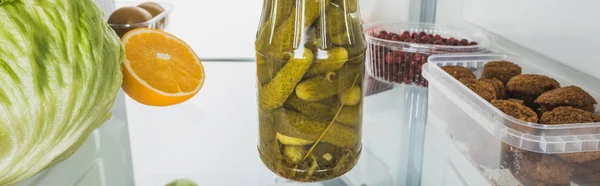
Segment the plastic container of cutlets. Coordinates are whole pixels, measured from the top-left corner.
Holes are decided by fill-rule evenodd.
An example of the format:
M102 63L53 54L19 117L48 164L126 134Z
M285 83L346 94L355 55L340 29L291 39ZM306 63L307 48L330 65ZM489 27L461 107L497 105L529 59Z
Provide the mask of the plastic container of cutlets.
M562 64L558 62L548 61L533 61L510 55L500 54L474 54L472 55L432 55L423 67L423 75L429 82L429 92L428 123L448 138L466 159L493 185L600 185L600 123L590 123L555 125L547 125L535 123L528 123L507 115L482 98L441 69L442 66L463 66L471 69L478 78L481 76L485 64L491 61L510 61L522 67L522 74L539 74L548 76L557 80L563 86L576 85L582 88L596 99L600 101L600 80ZM439 148L439 146L426 145L425 150ZM600 108L596 104L595 115L599 112Z
M173 9L172 5L168 3L155 2L160 5L164 10L163 12L155 16L151 19L145 22L130 24L109 24L110 27L118 33L124 34L128 31L138 28L150 28L154 29L165 30L168 26L171 13ZM125 7L133 7L138 6L142 2L115 2L116 10ZM106 18L110 17L110 13L106 13Z

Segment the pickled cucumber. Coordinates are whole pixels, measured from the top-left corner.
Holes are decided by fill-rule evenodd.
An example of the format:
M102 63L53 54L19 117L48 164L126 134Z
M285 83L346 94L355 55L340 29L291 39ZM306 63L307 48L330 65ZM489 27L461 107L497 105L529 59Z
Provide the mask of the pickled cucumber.
M362 80L362 75L363 71L362 64L346 66L338 70L332 79L330 75L324 74L307 79L299 83L296 88L296 94L300 99L308 101L318 101L329 98L342 92L347 90L353 86L356 80Z
M335 97L331 97L331 98L319 101L306 101L299 98L293 93L286 102L285 105L286 108L297 111L313 119L324 120L333 119L339 107L338 99Z
M286 136L280 133L278 133L277 132L276 137L282 144L287 145L297 145L299 146L313 144L314 142L315 141L304 140L306 139L297 138Z
M348 50L349 54L349 63L361 64L365 62L365 57L364 55L366 51L367 46L361 22L361 20L355 17L354 17L350 20L352 20L352 33L350 38L351 38L349 45L345 46Z
M326 121L316 120L311 119L297 112L287 110L283 110L276 114L276 118L277 127L280 133L287 136L304 139L312 141L316 141L323 133L330 123ZM357 131L344 125L338 123L334 123L323 137L322 142L330 143L340 148L349 148L357 145L358 141Z
M294 58L290 59L268 84L267 84L259 90L259 100L260 108L267 111L275 109L281 107L293 92L295 87L302 78L310 66L314 58L313 53L309 50L305 50L302 58Z
M338 5L333 4L328 7L327 11L326 20L326 31L328 36L332 43L339 45L345 45L349 44L350 37L349 39L348 31L352 28L349 25L351 20L348 17L343 8Z
M284 62L278 62L271 60L267 59L260 55L257 55L256 59L257 63L257 66L258 80L261 86L266 84L271 81L271 80L277 73L285 64Z
M327 72L335 71L342 67L348 60L348 52L345 48L341 47L337 47L329 50L322 53L317 54L316 59L314 63L310 68L307 74L310 77ZM319 56L321 54L324 56Z
M290 164L291 163L297 164L301 162L306 152L305 151L304 147L301 146L287 145L283 147L283 154L286 156L287 162L288 160Z
M306 35L306 41L304 45L305 49L310 49L315 55L315 57L318 53L318 44L317 39L316 28L315 27L311 27L307 32Z
M260 138L266 142L273 142L275 138L276 132L275 126L273 124L273 120L272 115L268 112L264 112L260 114L259 115L259 132Z
M257 51L260 51L264 55L278 59L282 59L284 60L289 57L290 53L294 50L298 48L298 44L301 43L302 32L306 32L317 19L320 15L321 3L329 4L330 0L303 0L300 9L293 8L290 15L277 27L277 31L272 32L270 37L266 36L261 38L259 34L259 39L263 42L257 42ZM298 14L303 17L297 17ZM262 28L267 30L270 28Z
M340 93L339 98L339 102L345 105L352 106L356 105L361 102L362 93L361 89L359 86L355 86L345 92Z
M275 25L276 27L280 25L284 21L288 18L289 18L296 5L296 1L294 0L273 0L272 4L273 3L272 7L276 7L274 12L271 14L275 21Z
M315 44L319 50L327 50L335 47L335 46L328 37L325 29L323 28L326 28L325 19L323 18L321 18L317 20L317 22L313 25L314 31L315 29L316 39Z
M278 48L277 52L281 52L280 54L276 55L278 60L287 60L289 57L289 53L293 49L287 45L292 43L291 37L288 37L288 39L283 39L289 35L294 33L293 32L294 25L289 24L285 26L281 26L285 20L294 19L290 17L292 13L295 8L295 1L285 0L267 0L265 7L263 10L263 19L266 19L267 21L261 24L257 38L256 43L255 43L257 51L261 51L262 54L272 56L273 53L264 53L264 52L275 48L272 47L264 48L268 43L272 39L268 37L277 38L273 41L276 45L273 47L282 47ZM281 29L286 32L274 32L273 29Z
M361 111L358 106L344 106L340 112L340 113L336 119L337 122L344 124L348 126L355 127L361 121L359 121L362 117Z
M304 20L304 25L303 25L306 29L306 30L318 19L321 14L321 7L325 7L327 9L330 5L331 0L303 0L304 4L305 15Z
M357 12L358 8L358 4L357 0L334 0L331 2L341 7L345 7L345 10L349 13L353 13Z

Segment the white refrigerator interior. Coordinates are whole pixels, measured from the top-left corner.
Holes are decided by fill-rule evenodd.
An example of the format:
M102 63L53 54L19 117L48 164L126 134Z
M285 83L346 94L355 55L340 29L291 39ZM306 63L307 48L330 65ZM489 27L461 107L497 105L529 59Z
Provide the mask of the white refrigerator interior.
M600 11L596 10L600 5L600 1L594 0L565 1L559 0L452 0L437 0L436 23L446 24L463 20L502 37L507 40L521 45L595 77L600 77L597 71L600 67L596 53L600 46L600 37L597 33L600 28L600 23L597 19L600 15ZM520 51L509 51L519 55Z

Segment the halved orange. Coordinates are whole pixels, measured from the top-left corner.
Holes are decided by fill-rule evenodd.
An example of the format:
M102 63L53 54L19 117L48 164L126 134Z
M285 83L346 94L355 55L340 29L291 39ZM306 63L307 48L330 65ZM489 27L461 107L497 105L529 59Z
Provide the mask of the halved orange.
M204 83L205 76L204 69L200 60L192 49L182 40L168 33L156 29L140 28L129 31L121 38L125 49L125 59L123 64L124 78L122 87L127 94L133 99L142 104L153 106L168 106L177 104L188 100L198 93Z

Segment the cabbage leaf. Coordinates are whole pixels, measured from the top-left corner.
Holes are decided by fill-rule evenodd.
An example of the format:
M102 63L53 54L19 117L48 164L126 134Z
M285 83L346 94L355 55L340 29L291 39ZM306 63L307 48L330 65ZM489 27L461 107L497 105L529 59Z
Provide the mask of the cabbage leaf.
M111 117L111 109L122 82L122 63L124 56L124 51L118 37L104 20L104 14L92 0L0 0L0 185L11 185L20 182L69 157L82 145L93 130L100 126Z

